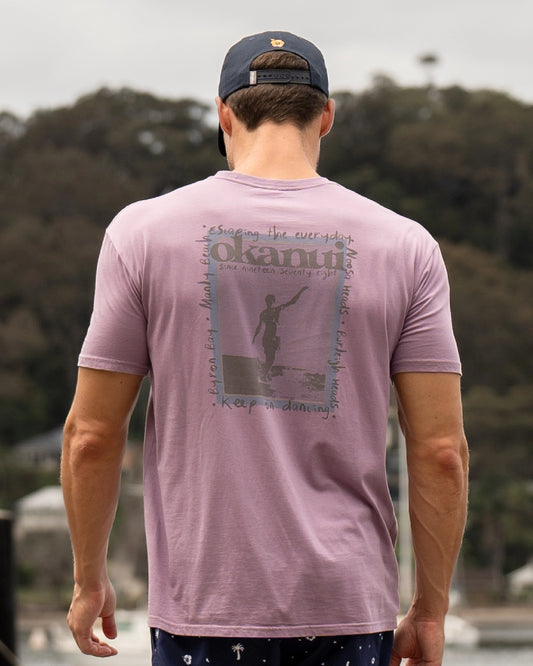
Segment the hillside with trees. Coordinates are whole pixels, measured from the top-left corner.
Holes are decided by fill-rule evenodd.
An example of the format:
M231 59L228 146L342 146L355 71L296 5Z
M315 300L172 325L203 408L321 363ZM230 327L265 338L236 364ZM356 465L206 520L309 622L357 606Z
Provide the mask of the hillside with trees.
M366 92L338 92L335 128L322 146L321 174L420 222L440 241L450 274L454 323L463 361L465 418L472 455L471 517L464 552L467 565L492 571L496 591L503 589L503 574L524 563L533 553L533 488L533 116L531 107L496 91L468 91L461 88L403 88L381 75ZM3 352L0 367L0 446L7 448L26 437L56 427L64 418L74 390L77 357L90 317L95 265L103 231L114 215L130 201L156 196L226 168L216 149L216 131L210 109L194 100L169 100L134 91L101 89L68 107L37 112L26 120L0 112L0 341Z

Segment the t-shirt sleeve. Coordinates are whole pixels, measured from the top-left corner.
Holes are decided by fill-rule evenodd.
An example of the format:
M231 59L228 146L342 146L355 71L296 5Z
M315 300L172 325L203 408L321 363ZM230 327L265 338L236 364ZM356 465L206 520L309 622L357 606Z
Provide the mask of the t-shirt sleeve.
M401 372L447 372L461 374L461 365L452 326L448 277L440 249L436 245L418 278L400 337L393 354L391 364L391 376Z
M110 238L106 233L101 249L97 267L94 304L90 325L79 357L78 366L141 375L145 375L149 371L150 365L147 343L147 324L141 296L141 288L129 271Z

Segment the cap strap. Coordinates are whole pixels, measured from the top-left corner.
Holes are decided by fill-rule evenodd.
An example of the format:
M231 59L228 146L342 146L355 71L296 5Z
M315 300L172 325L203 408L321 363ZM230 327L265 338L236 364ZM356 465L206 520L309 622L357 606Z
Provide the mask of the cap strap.
M249 84L251 86L264 83L293 83L310 85L311 81L310 72L305 70L292 70L274 69L272 70L251 70Z

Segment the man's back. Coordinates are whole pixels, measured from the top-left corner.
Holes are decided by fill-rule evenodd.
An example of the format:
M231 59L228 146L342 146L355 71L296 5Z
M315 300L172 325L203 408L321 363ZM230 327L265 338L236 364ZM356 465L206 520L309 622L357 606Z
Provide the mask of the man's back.
M153 380L145 452L146 521L151 568L150 623L175 634L298 636L383 631L396 626L397 579L394 549L396 526L386 480L384 460L391 371L460 371L449 320L446 279L436 243L420 226L322 178L278 182L222 171L213 178L127 209L108 228L98 275L107 285L105 300L98 300L80 362L122 372L151 372ZM254 336L260 317L277 305L285 305L261 335ZM117 323L117 307L125 312L117 327L127 333L120 338L106 335L108 320ZM274 348L268 375L264 373L265 357Z

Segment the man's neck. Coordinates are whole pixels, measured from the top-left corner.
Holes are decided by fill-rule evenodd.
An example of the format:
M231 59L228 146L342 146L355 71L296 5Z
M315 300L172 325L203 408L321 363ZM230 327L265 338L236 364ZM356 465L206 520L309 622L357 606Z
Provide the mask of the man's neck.
M293 180L317 177L316 167L318 160L319 145L312 135L289 124L264 123L253 132L244 132L234 138L232 154L228 156L230 168L238 172L258 177L281 180Z

